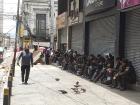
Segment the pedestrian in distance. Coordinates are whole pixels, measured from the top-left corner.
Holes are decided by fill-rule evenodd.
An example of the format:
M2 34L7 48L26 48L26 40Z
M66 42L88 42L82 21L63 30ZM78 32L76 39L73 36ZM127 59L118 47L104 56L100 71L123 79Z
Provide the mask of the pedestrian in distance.
M49 64L50 54L50 50L47 46L43 52L45 56L45 61L48 66Z
M18 59L17 64L18 66L19 64L20 58L21 60L21 70L22 84L28 84L28 82L30 71L30 64L33 68L33 56L31 52L30 53L29 48L25 48L25 50L21 52L21 53Z

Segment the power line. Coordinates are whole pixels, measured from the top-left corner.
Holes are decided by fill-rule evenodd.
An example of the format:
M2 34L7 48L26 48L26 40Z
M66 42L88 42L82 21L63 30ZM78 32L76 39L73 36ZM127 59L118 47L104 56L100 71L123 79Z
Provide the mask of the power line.
M2 3L5 4L18 4L16 3L12 3L6 2L8 3Z

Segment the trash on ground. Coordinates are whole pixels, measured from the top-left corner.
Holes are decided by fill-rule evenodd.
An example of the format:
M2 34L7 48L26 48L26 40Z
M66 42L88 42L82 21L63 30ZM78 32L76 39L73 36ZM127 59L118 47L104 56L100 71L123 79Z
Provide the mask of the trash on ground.
M55 78L56 81L60 81L60 79L59 78Z
M64 90L57 90L63 94L67 94L68 92Z
M75 94L85 93L86 91L86 89L82 88L82 87L78 81L77 81L74 86L74 88L70 88L74 91Z

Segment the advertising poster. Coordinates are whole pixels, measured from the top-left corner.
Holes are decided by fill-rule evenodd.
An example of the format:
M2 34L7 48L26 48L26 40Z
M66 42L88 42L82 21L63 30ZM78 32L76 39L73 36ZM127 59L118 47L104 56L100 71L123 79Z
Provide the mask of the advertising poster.
M74 24L79 23L79 0L70 0L69 3L69 23L70 25Z

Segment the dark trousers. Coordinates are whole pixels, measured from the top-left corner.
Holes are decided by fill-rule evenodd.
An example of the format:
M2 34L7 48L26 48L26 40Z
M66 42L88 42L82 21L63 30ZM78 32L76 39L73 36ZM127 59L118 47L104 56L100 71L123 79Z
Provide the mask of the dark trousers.
M127 89L128 81L127 77L128 78L130 78L126 75L122 75L118 77L118 80L120 84L120 87L124 89Z
M48 57L46 54L45 59L46 64L49 64L49 55Z
M28 79L29 79L30 69L30 65L22 65L21 68L22 81L23 82L27 83Z

